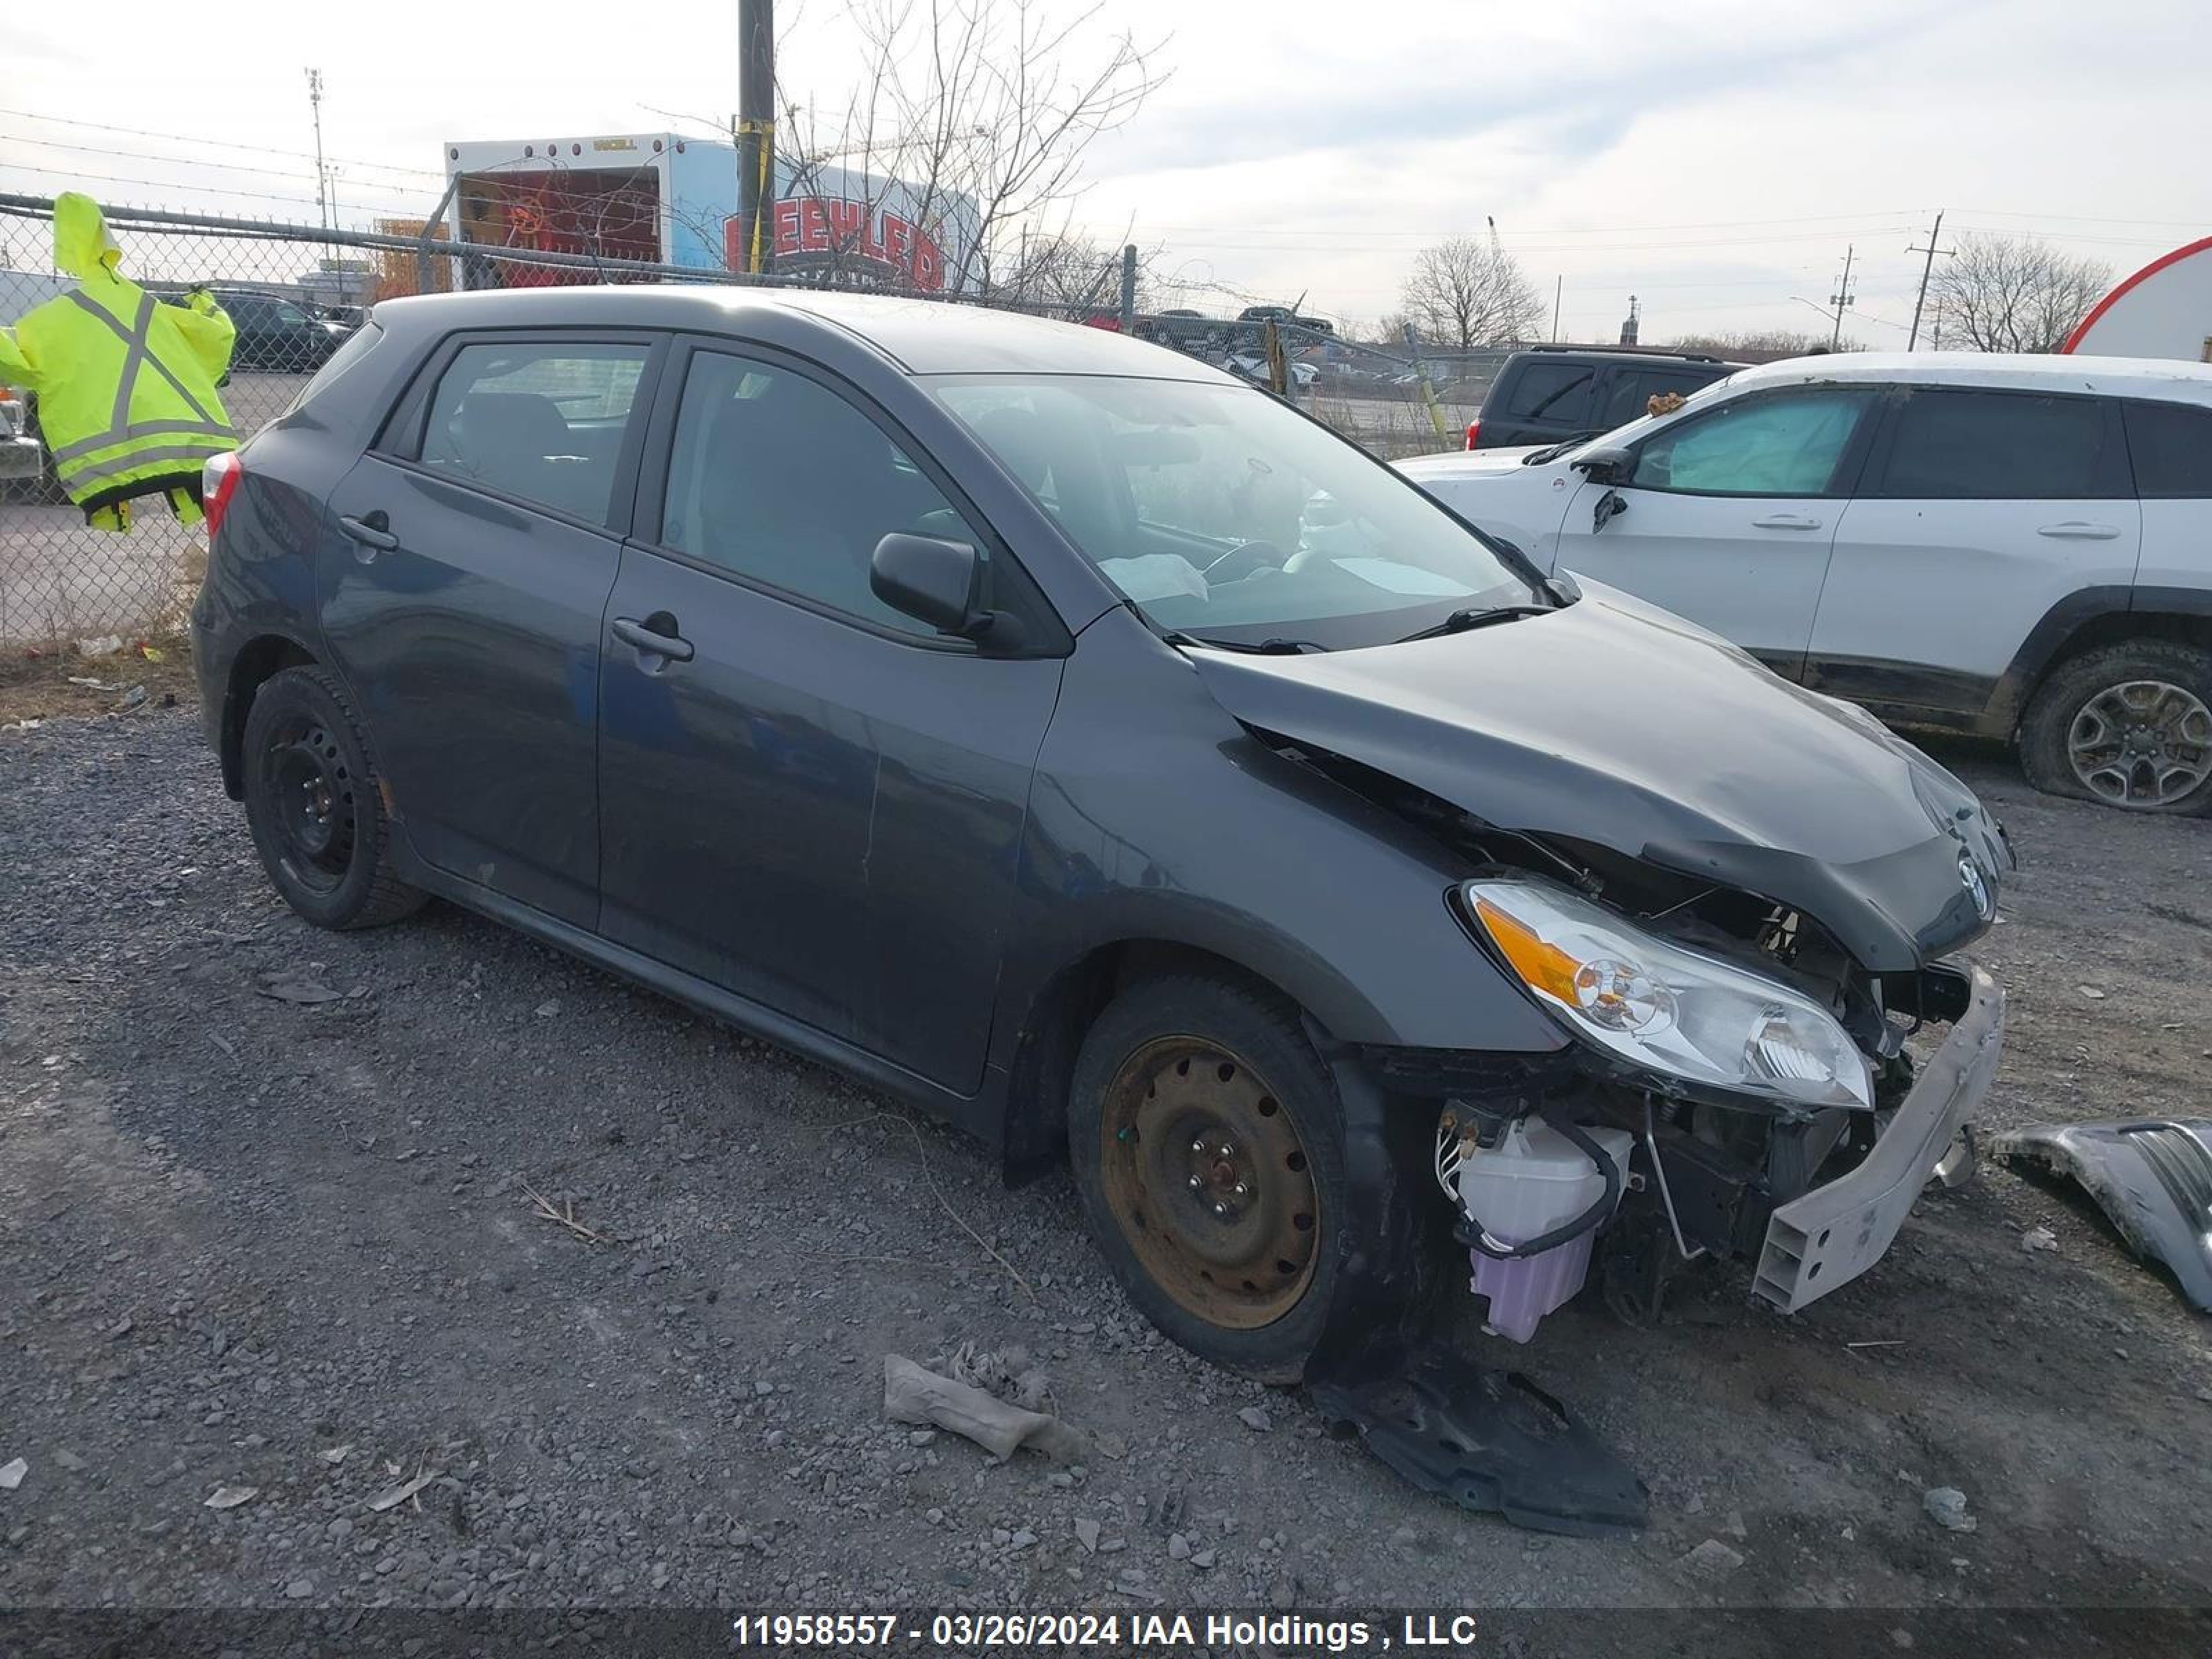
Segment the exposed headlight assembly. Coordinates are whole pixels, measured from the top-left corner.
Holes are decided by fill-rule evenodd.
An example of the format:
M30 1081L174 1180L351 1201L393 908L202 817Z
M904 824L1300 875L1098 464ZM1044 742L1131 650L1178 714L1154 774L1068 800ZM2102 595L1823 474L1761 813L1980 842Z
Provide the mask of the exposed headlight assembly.
M1644 932L1613 913L1546 882L1510 879L1468 882L1462 890L1468 909L1515 975L1579 1037L1633 1066L1698 1084L1808 1107L1872 1108L1873 1085L1869 1064L1829 1011L1790 986Z

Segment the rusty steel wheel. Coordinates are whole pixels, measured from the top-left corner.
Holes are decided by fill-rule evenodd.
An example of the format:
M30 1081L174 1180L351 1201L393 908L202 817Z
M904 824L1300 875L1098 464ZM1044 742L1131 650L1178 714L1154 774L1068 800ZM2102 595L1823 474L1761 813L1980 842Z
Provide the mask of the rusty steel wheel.
M1100 1184L1106 1204L1146 1273L1179 1307L1207 1324L1231 1329L1254 1329L1276 1322L1299 1303L1312 1279L1322 1230L1320 1194L1298 1132L1260 1070L1223 1046L1195 1036L1165 1036L1146 1042L1128 1055L1105 1089L1100 1113Z

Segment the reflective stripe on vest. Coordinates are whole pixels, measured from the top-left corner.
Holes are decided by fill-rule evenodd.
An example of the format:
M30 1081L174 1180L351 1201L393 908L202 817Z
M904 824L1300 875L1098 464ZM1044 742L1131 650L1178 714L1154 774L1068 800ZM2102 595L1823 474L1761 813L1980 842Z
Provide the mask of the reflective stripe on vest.
M108 430L64 446L53 454L57 477L65 488L131 471L142 464L170 459L199 459L236 441L234 428L218 420L149 349L155 299L143 292L133 321L128 327L79 288L66 296L123 340L126 347ZM133 427L127 416L139 373L148 367L161 376L198 418L198 422L145 422ZM201 443L192 449L174 444L72 468L66 458L90 455L133 441L137 437L170 432L198 434Z
M169 445L141 449L110 459L56 466L56 476L66 489L74 493L83 485L133 472L157 463L180 462L203 463L213 455L228 452L234 445L228 434L222 436L202 436L186 445Z
M151 436L190 434L226 439L235 436L233 428L217 421L172 419L131 422L119 433L105 433L62 446L51 452L51 458L56 467L127 441Z

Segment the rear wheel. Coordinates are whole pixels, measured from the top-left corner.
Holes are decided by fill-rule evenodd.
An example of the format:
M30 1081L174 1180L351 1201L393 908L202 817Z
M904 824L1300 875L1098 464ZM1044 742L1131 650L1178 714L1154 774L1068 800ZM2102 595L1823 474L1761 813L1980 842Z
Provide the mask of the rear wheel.
M258 690L247 716L242 745L246 812L258 851L276 890L300 915L319 926L336 929L370 927L396 920L419 908L426 896L394 875L380 787L364 733L339 683L320 666L297 666L272 676Z
M1346 1212L1341 1113L1331 1079L1289 1005L1222 978L1178 975L1139 984L1121 995L1094 1024L1078 1059L1070 1106L1071 1154L1093 1233L1125 1290L1153 1322L1181 1345L1223 1366L1269 1382L1296 1382L1322 1333L1336 1277L1335 1249Z
M2021 744L2023 770L2039 789L2133 811L2185 814L2212 812L2212 652L2179 641L2143 640L2090 651L2059 666L2036 693L2021 722Z

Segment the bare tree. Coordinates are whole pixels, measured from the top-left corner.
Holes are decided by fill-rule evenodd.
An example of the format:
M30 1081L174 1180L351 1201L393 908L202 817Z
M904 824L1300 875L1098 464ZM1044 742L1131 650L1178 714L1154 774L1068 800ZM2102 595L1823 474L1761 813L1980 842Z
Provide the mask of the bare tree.
M1019 237L996 264L984 294L990 303L1074 313L1097 309L1112 310L1119 304L1122 252L1069 228L1055 234L1028 233ZM1154 256L1140 250L1137 272L1137 309L1150 309L1153 283L1149 269Z
M1517 341L1531 335L1544 313L1544 299L1510 254L1492 242L1469 237L1453 237L1420 251L1403 288L1402 308L1426 339L1460 349Z
M1954 348L1985 351L2041 353L2056 350L2111 283L2111 268L2098 260L2069 255L2035 238L1971 233L1960 237L1955 255L1938 266L1930 283L1930 301L1941 309L1944 343Z
M1815 355L1832 350L1846 352L1865 350L1864 343L1852 336L1844 336L1832 347L1827 333L1779 328L1766 328L1692 333L1678 337L1670 344L1673 349L1727 355L1750 351L1782 356Z
M1103 29L1103 0L1066 11L1042 0L848 0L848 12L866 47L857 91L825 134L819 122L785 97L785 162L793 170L793 193L804 193L811 173L838 167L866 181L871 213L889 199L921 226L943 228L951 258L946 287L990 286L999 265L1019 258L1023 232L1035 231L1080 193L1085 155L1095 138L1127 123L1165 77L1152 66L1157 48Z

